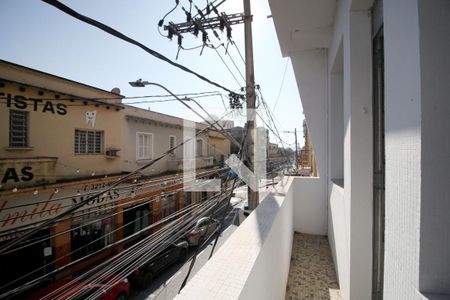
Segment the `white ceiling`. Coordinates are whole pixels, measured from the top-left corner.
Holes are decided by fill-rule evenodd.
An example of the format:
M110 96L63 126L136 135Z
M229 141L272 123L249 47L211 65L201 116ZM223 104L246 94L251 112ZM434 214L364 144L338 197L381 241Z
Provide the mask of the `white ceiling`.
M289 56L289 53L302 50L321 48L328 48L330 43L337 0L269 0L269 4L271 8L273 18L283 56Z

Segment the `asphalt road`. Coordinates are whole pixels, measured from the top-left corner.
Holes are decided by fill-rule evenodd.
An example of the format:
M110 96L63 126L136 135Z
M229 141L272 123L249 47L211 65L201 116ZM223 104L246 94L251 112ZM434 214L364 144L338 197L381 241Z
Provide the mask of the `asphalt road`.
M152 285L148 288L144 290L137 290L133 291L129 299L133 300L150 299L156 299L161 300L172 299L177 295L182 284L188 272L191 261L196 249L190 249L190 254L185 262L179 263L174 265L165 272L156 278ZM225 216L224 229L219 237L217 245L214 251L217 251L231 235L238 226L244 220L243 212L241 208L243 204L243 199ZM210 239L207 244L200 249L188 280L194 276L208 260L216 235L214 235Z
M129 299L134 300L150 299L167 300L172 299L177 295L182 284L187 274L195 248L191 248L187 261L181 263L175 264L164 273L157 277L151 286L144 290L137 290L133 291ZM235 197L230 200L234 208L225 216L224 228L220 236L216 247L215 252L219 249L245 219L244 212L244 207L247 197L247 186L241 186L234 190ZM189 276L188 281L199 271L208 260L215 238L215 234L199 251L193 268ZM270 179L261 182L260 189L260 197L262 198L273 189L272 183L280 181L278 177L274 180ZM219 219L220 211L215 217Z

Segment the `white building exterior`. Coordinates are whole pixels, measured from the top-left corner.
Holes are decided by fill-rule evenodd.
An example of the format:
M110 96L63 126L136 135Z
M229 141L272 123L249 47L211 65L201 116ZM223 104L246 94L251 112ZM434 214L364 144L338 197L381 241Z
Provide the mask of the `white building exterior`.
M386 299L419 299L423 293L450 294L450 200L446 193L448 182L446 171L450 166L450 141L448 137L450 104L450 1L434 0L396 0L374 1L329 0L307 1L270 1L274 21L283 55L291 57L306 117L315 147L319 172L322 176L321 190L325 190L328 196L319 200L324 203L327 229L319 233L328 234L342 293L343 299L369 299L380 294ZM385 192L376 189L385 172ZM378 242L376 232L379 227L385 238L384 244ZM376 268L377 259L381 259L380 267ZM379 210L378 200L385 206Z
M205 129L208 125L201 123L196 123L176 117L160 113L125 105L125 109L122 111L123 119L122 133L124 146L121 154L122 158L123 170L130 172L146 164L162 155L170 149L174 148L184 140L183 133L184 121L189 122L198 131ZM173 150L171 154L162 158L149 168L142 171L143 175L154 175L183 170L183 162L184 150L182 146ZM209 143L208 132L201 132L196 137L195 150L196 168L204 168L213 166L213 157L209 155L208 147Z
M265 223L263 216L269 203L274 203L270 195L249 217L259 226L248 224L239 228L235 234L246 235L242 231L249 230L261 237L257 243L233 237L224 245L225 249L257 247L250 259L241 258L238 266L225 278L227 266L233 268L230 255L221 250L196 276L180 295L180 299L208 298L219 290L229 291L227 298L252 299L280 299L284 298L286 270L269 268L276 258L280 265L290 253L289 249L276 249L260 229L279 232L294 231L328 236L343 299L450 299L450 199L448 194L450 159L450 0L284 0L269 0L282 54L291 58L306 118L313 142L320 178L298 178L281 185L285 198L275 206L273 213L293 220L285 224ZM209 273L207 288L200 289L201 278ZM282 245L293 241L288 237L275 242ZM257 270L275 270L271 272L256 273Z

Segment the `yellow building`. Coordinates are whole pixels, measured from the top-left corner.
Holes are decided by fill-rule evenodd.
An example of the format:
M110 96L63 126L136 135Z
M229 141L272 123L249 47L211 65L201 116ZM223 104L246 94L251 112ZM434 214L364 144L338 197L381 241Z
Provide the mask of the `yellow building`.
M303 130L304 134L305 144L300 153L299 157L300 165L301 169L299 170L300 174L309 176L318 177L317 169L317 165L315 157L314 152L311 136L310 134L305 119L303 125Z
M231 141L218 131L216 130L209 130L208 134L209 136L209 153L214 159L214 163L217 164L222 165L226 159L227 159L230 154L231 148Z
M0 129L0 174L2 187L6 189L55 182L60 179L88 177L95 175L115 174L121 171L121 164L118 154L122 144L120 126L121 111L123 107L120 95L59 77L0 60Z
M39 71L0 60L0 243L5 243L27 232L31 228L68 210L71 206L111 183L121 171L121 163L119 154L122 144L120 126L121 110L125 107L120 103L123 96ZM89 203L74 217L63 219L53 226L44 228L35 234L41 238L49 237L61 232L53 238L1 257L1 266L9 269L9 263L16 263L20 260L20 267L12 268L7 277L11 278L40 267L43 263L54 261L53 268L61 266L72 260L70 253L75 250L76 230L100 215L111 213L111 209L106 209L102 212L97 212L99 207L112 202L117 196L110 194ZM99 224L98 232L111 231L117 220L113 217L109 217ZM5 282L5 278L0 275L0 282ZM68 231L72 228L72 234Z
M34 227L67 211L74 205L92 197L83 207L53 224L38 231L32 238L40 237L43 241L13 252L0 256L0 267L12 270L8 273L0 272L0 286L39 268L39 275L45 274L90 254L90 258L57 273L57 278L70 275L119 251L136 237L151 233L156 227L140 232L143 228L178 210L204 194L194 195L182 191L183 177L163 173L182 170L183 148L178 149L151 167L140 173L145 177L134 176L106 193L93 197L125 174L129 173L158 157L183 140L183 119L124 105L118 90L111 92L4 61L0 62L0 247L24 234ZM195 137L197 168L213 166L213 157L208 154L208 132ZM207 176L214 176L214 171L203 170L196 173ZM197 123L197 131L206 128L205 124ZM113 244L128 237L127 242Z

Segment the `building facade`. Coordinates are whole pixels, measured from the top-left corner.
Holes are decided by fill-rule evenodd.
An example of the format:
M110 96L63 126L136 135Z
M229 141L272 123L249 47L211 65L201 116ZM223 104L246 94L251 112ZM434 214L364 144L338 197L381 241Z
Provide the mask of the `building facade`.
M450 296L450 222L448 216L450 205L447 194L450 145L448 137L450 101L448 101L450 72L450 2L438 0L395 0L287 1L269 1L282 53L291 58L316 156L320 184L310 196L314 201L309 204L322 212L316 216L322 221L314 230L303 225L303 232L328 235L343 299L434 299L435 295ZM299 218L309 218L299 212Z
M132 171L161 156L171 149L174 148L168 156L164 157L150 167L140 172L146 176L162 174L169 172L177 172L183 170L183 160L187 148L191 145L195 147L193 154L196 159L196 169L207 168L213 166L213 157L209 152L209 148L210 144L208 132L204 130L207 126L202 123L191 122L183 119L126 105L123 111L123 119L122 134L124 138L124 147L122 158L123 170L128 171ZM180 147L176 146L184 141L184 129L188 124L194 126L196 132L195 143L188 143Z
M212 156L214 160L214 164L219 165L223 165L225 161L231 153L231 144L230 140L223 135L217 130L208 130L209 144L209 152L211 156Z
M117 90L109 92L56 76L0 60L0 171L1 175L0 196L0 247L27 233L41 223L65 214L56 222L35 233L30 239L40 241L14 247L19 249L0 254L0 266L11 271L0 274L0 286L10 283L13 279L26 276L7 287L10 289L31 279L48 274L53 279L69 276L128 247L134 240L150 234L159 228L153 224L180 209L192 201L200 201L203 195L182 192L183 183L194 182L193 174L187 174L187 179L175 173L183 168L183 147L176 149L166 157L124 181L107 192L100 193L125 175L152 161L183 141L183 119L135 108L121 103L122 97ZM205 124L195 123L196 129L194 157L197 161L198 176L211 176L217 171L207 169L213 166L213 159L208 152L209 139ZM89 199L79 210L68 213L71 207ZM61 267L61 272L53 272Z
M62 178L78 178L117 173L121 171L121 164L118 153L122 144L120 129L120 112L123 108L121 101L122 96L48 74L6 62L0 60L0 95L2 103L0 113L1 126L0 139L0 174L3 188L12 189L15 185L26 186L54 182Z
M312 142L311 135L309 131L305 119L303 125L303 135L305 142L304 147L300 150L299 159L299 164L300 168L299 173L304 176L311 176L318 177L317 170L317 166L314 154L314 150Z

